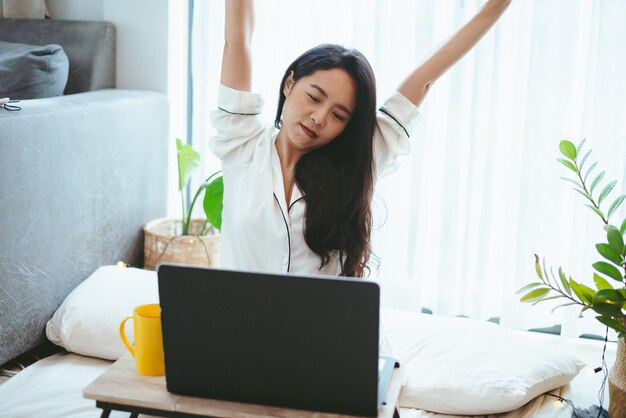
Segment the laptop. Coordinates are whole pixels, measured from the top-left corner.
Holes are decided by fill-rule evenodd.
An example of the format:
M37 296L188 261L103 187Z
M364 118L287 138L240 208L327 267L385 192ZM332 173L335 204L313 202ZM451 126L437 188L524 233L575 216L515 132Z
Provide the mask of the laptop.
M303 276L245 272L166 264L160 264L158 276L167 388L171 393L214 399L351 415L376 416L384 398L395 363L391 358L378 358L380 289L376 283L359 280L321 276Z

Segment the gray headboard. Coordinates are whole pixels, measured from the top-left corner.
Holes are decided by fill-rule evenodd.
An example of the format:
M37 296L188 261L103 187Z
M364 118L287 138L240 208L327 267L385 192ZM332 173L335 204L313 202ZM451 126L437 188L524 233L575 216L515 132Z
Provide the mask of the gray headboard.
M67 294L99 267L122 260L134 265L143 264L143 225L151 220L165 215L167 197L168 135L168 99L162 93L134 90L106 89L20 102L21 111L9 112L0 108L0 365L31 349L45 341L45 326ZM57 42L67 48L70 64L75 69L83 67L73 64L73 48L85 40L84 53L100 64L94 64L93 74L105 74L112 61L90 51L91 41L76 33L101 33L102 22L93 23L98 29L94 32L89 29L90 22L26 21L23 27L16 21L7 26L5 19L0 21L0 39L9 32L15 41L29 43L37 35L45 43ZM111 35L112 27L105 23L106 33ZM54 32L49 39L44 34Z
M64 94L70 94L115 87L115 29L112 23L106 22L98 22L38 19L8 19L0 18L0 40L35 45L58 44L62 46L68 56L70 64L68 82Z

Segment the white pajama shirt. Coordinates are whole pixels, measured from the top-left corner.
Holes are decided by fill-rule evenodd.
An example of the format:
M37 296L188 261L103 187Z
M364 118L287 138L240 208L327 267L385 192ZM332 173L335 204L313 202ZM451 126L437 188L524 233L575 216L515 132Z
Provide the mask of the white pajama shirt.
M338 275L341 271L338 253L333 253L328 264L320 268L321 260L305 243L304 235L306 202L297 185L293 188L289 208L286 203L281 166L275 143L277 129L259 118L264 103L259 94L239 91L220 85L218 97L218 109L211 113L211 121L217 132L209 141L211 151L221 160L224 180L224 202L221 245L221 264L222 268L261 272ZM377 179L394 169L397 156L409 152L409 136L418 114L417 107L396 91L378 111L374 138L375 170Z

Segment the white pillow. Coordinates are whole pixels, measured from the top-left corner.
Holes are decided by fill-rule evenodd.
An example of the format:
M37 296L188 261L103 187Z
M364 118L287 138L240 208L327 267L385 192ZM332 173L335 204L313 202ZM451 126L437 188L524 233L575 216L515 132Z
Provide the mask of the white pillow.
M156 272L134 268L125 268L114 266L105 266L98 269L71 292L48 322L46 328L46 335L51 342L64 348L68 351L88 356L112 360L116 360L127 351L119 336L119 325L124 317L132 314L135 307L142 304L159 303L157 277ZM129 340L133 340L132 321L128 321L126 329Z
M444 414L477 415L501 413L517 409L537 396L567 384L585 367L585 363L562 349L534 338L526 332L512 330L493 323L465 318L444 317L389 309L381 309L382 329L391 349L391 354L399 360L406 373L406 381L400 394L399 403L400 407L415 408Z

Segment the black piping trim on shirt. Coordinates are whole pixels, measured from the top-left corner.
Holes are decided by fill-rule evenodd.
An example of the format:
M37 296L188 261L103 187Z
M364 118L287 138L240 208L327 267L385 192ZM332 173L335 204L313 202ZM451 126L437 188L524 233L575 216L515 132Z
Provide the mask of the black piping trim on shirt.
M403 129L407 136L407 138L410 138L410 136L408 132L404 126L393 116L387 111L383 108L382 107L378 110L385 114L391 118Z
M290 211L294 204L298 202L299 201L305 197L303 196L301 196L301 197L292 202L288 209L288 213Z
M288 238L288 259L287 272L289 272L290 268L291 247L290 240L290 232L288 224L284 213L277 197L274 193L273 195L274 197L283 217L284 222L287 230Z
M242 115L246 116L259 115L260 113L261 112L255 113L236 113L228 111L220 107L218 107L218 109L227 113L234 115Z

